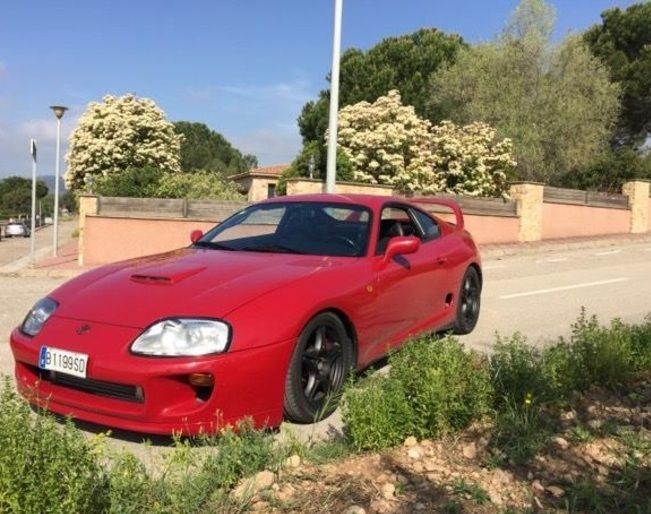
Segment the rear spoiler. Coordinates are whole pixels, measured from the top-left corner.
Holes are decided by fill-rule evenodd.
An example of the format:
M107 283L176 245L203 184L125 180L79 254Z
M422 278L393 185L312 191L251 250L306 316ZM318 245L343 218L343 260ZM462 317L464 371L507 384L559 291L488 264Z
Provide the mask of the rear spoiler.
M464 230L464 217L460 206L457 201L451 199L443 198L421 197L414 197L407 199L412 203L419 205L434 205L447 208L453 212L456 219L455 230Z

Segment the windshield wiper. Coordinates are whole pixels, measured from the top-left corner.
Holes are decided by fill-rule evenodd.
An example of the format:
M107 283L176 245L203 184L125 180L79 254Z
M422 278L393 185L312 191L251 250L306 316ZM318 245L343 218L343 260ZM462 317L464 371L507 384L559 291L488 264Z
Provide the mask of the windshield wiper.
M279 244L271 244L267 245L253 246L241 248L242 251L264 252L271 253L283 253L300 254L304 254L305 252Z
M203 248L223 250L231 251L235 251L235 248L222 244L214 242L206 241L198 241L194 243L193 242L193 246Z

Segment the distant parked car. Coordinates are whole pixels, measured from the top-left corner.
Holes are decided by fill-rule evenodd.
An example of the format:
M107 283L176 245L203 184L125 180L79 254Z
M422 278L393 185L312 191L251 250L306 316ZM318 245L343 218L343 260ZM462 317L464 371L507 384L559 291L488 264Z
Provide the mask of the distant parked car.
M10 222L6 227L5 231L5 235L7 238L12 237L30 237L30 230L28 226L23 222Z

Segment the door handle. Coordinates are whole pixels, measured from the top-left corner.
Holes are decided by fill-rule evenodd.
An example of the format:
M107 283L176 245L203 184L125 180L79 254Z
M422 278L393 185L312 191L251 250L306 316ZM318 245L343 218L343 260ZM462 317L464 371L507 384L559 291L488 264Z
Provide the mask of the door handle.
M439 265L444 265L448 262L448 258L446 257L437 257L436 259L436 263Z

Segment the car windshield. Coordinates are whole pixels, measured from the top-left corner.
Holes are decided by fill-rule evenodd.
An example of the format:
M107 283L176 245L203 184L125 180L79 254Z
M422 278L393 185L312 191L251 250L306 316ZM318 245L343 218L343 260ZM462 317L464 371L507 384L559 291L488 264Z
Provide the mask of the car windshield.
M285 202L255 205L240 211L213 229L193 245L197 247L210 248L225 250L351 257L363 256L367 248L371 215L368 208L354 205L320 202Z

